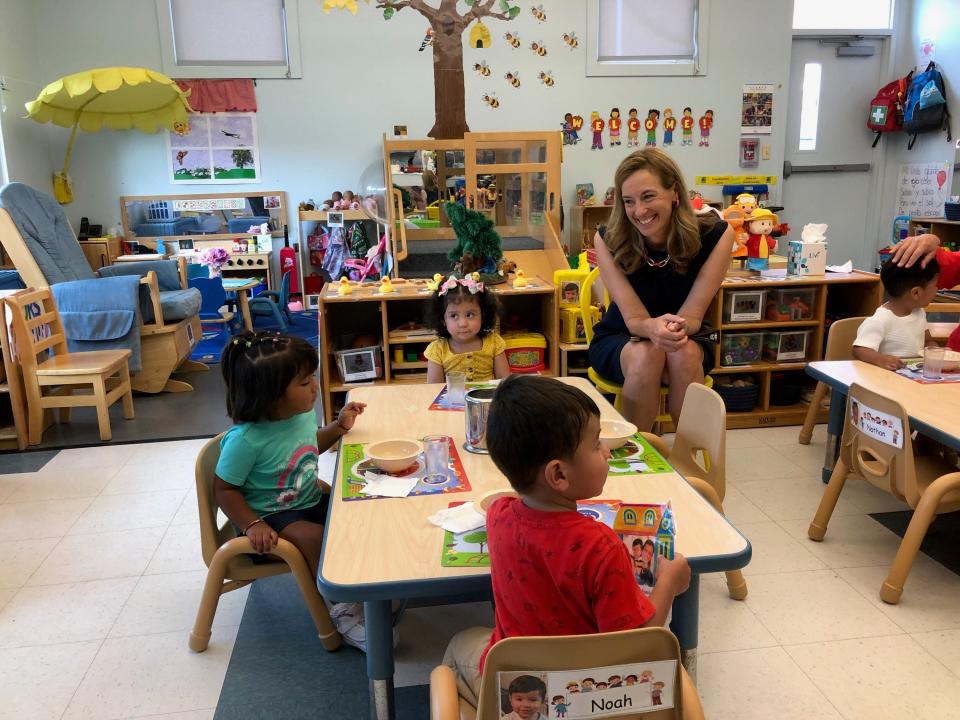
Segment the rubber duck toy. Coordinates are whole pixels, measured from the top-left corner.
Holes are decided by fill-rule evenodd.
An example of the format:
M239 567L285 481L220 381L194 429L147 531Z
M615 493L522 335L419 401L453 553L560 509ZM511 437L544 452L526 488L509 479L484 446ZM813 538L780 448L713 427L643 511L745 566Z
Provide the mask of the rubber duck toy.
M528 281L523 270L518 268L515 272L515 278L513 283L513 287L516 288L526 287L528 285Z
M389 276L385 276L382 280L378 290L379 294L387 294L391 293L395 291Z
M435 273L432 279L426 281L426 287L432 292L436 292L440 284L443 280L443 276L439 273Z
M347 277L341 277L337 289L337 294L341 296L346 296L352 294L353 289Z

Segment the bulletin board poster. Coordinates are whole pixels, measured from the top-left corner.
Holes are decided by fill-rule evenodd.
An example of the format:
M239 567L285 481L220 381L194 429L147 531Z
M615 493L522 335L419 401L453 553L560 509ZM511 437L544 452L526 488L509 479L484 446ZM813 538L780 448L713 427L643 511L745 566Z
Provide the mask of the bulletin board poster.
M774 86L770 84L745 84L743 87L741 121L741 134L772 134L772 127L773 95Z
M901 164L897 184L897 215L904 215L912 217L943 217L944 207L950 187L948 180L952 177L952 164L946 162L913 163Z
M227 113L190 114L188 127L183 134L167 131L167 153L168 179L173 185L257 183L261 182L258 140L255 113Z

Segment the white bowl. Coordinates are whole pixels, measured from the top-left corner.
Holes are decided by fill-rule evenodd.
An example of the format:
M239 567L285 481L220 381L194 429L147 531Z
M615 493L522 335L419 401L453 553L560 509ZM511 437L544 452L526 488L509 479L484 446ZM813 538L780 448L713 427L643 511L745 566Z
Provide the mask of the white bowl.
M406 439L389 439L370 444L366 449L366 455L376 467L387 472L398 472L412 466L423 450L422 444L418 441Z
M638 430L637 426L624 420L608 420L602 419L600 422L600 440L610 449L616 449L624 445Z
M948 373L953 373L960 372L960 353L947 349L945 353L944 361L942 371Z

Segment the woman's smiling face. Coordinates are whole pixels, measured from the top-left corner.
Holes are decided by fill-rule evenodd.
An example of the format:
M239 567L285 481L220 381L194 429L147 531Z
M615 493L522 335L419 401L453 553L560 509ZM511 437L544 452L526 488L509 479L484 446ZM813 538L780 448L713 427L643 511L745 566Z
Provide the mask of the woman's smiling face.
M625 211L630 221L640 232L650 245L660 248L665 246L675 202L678 200L676 191L662 187L659 177L644 168L630 175L621 187L621 195Z

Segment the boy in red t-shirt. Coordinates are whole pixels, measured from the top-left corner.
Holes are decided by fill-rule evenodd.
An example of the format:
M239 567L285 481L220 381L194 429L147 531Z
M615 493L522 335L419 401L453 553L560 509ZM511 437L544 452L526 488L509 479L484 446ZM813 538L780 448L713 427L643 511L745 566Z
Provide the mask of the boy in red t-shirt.
M490 646L507 637L602 633L664 624L675 596L687 590L691 572L685 558L677 553L674 560L659 559L657 581L649 600L636 583L633 563L624 544L608 526L577 513L577 501L600 496L607 478L609 451L600 441L599 409L583 391L551 378L529 375L512 375L501 382L488 411L487 446L492 459L519 495L497 499L487 511L487 530L495 611L496 628L470 628L453 637L443 661L455 671L461 696L476 705L483 662Z

